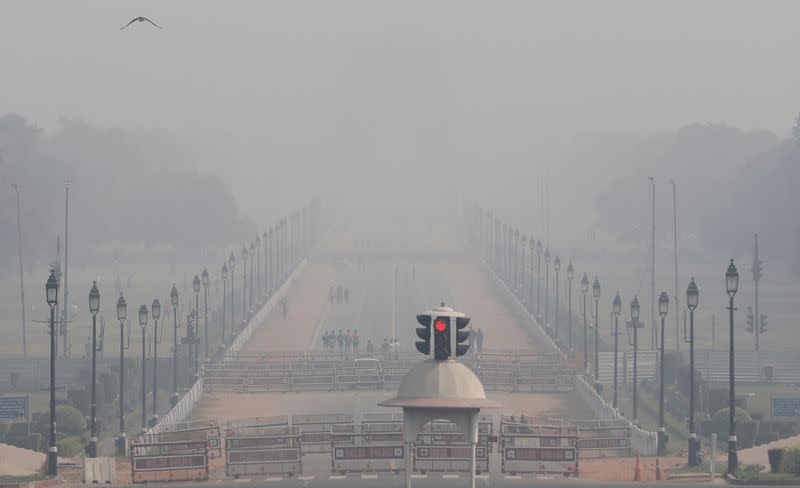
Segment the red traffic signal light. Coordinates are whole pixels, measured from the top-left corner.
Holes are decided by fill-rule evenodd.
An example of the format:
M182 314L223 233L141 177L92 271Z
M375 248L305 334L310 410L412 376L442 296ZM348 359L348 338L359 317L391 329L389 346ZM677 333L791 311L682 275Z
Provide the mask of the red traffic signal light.
M435 327L436 331L440 332L444 332L447 329L448 325L444 320L440 319L438 319L435 323Z

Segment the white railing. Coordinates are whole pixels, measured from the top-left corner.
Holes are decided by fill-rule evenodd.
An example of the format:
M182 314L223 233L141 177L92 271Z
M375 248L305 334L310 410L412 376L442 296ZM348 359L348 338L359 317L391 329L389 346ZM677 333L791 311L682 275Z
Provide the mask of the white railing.
M575 390L578 394L590 407L598 418L606 420L620 420L626 422L630 428L631 436L631 446L634 451L643 455L655 455L657 452L657 433L643 430L623 417L616 408L606 402L582 376L576 375Z
M223 357L230 352L236 353L240 352L252 337L256 327L261 325L269 312L288 292L297 277L306 266L307 259L303 259L284 283L260 309L250 319L247 326L238 334L234 342L226 350ZM185 420L202 398L204 390L203 385L203 373L192 386L169 411L166 415L162 416L154 426L147 429L142 435L156 434L168 430L177 423Z

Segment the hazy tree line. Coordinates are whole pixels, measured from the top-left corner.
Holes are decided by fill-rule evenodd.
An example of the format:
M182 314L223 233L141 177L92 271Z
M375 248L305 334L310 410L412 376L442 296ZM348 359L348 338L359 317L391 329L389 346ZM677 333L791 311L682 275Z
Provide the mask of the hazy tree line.
M183 168L189 165L166 130L98 129L76 119L62 119L57 130L47 134L17 114L0 115L0 180L4 189L0 193L0 270L10 270L17 260L16 197L11 185L18 184L22 202L24 250L28 268L52 260L56 249L55 237L64 233L64 187L66 178L71 179L70 202L70 258L81 261L84 257L118 259L130 249L149 250L159 249L180 260L179 252L198 252L210 246L224 245L245 235L255 235L255 225L238 215L236 200L230 188L215 176L202 174Z
M764 259L782 262L791 265L795 275L800 277L800 222L797 217L800 182L800 116L788 138L782 139L769 132L748 132L720 125L694 125L672 132L643 139L618 150L619 157L631 167L631 171L622 171L609 188L597 196L597 210L600 225L606 230L621 237L649 242L651 188L646 177L655 176L657 183L657 218L663 243L671 247L672 211L672 191L668 179L673 178L677 181L679 233L684 248L701 247L720 252L752 253L753 234L759 234Z

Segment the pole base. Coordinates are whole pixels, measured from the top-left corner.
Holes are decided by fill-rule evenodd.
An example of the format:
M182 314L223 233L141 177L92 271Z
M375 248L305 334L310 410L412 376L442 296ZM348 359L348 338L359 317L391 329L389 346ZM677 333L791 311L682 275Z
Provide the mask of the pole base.
M121 436L115 439L115 445L116 453L117 457L128 457L128 443L127 438L124 433Z
M53 476L57 476L58 472L58 463L56 447L52 446L54 447L50 447L47 456L47 474Z

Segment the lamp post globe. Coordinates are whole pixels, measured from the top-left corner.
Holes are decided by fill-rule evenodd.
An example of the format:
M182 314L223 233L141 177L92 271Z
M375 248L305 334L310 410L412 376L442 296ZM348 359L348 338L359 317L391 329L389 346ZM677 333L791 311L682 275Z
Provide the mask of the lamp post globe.
M694 372L694 312L699 302L699 291L697 286L693 277L686 290L687 301L686 301L689 311L690 321L689 337L690 351L690 389L689 414L688 465L693 466L698 465L698 458L697 453L699 449L699 442L695 430L695 425Z
M661 455L665 454L667 440L668 440L665 429L664 410L664 394L665 386L664 382L665 366L664 353L665 355L665 318L668 312L668 307L669 299L666 292L661 292L658 301L658 312L661 318L661 326L659 364L659 401L658 454Z
M735 373L734 330L734 297L738 290L739 274L732 258L725 274L726 282L726 290L729 296L729 408L729 426L728 449L728 473L734 473L738 467L737 436L736 432L735 411Z

